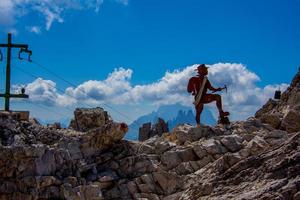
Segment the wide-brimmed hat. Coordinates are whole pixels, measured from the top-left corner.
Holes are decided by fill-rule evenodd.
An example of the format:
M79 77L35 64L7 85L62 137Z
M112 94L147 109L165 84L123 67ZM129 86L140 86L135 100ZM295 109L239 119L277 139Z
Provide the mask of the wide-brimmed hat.
M207 68L205 64L202 64L198 65L198 67L194 70L197 71L201 71L205 69L208 69L208 66Z

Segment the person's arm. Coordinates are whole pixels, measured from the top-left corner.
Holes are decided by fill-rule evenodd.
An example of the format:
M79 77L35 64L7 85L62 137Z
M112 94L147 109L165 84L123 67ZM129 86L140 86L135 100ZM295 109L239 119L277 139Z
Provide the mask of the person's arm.
M212 91L215 92L223 90L221 89L223 88L214 88L211 84L209 80L207 80L207 88Z

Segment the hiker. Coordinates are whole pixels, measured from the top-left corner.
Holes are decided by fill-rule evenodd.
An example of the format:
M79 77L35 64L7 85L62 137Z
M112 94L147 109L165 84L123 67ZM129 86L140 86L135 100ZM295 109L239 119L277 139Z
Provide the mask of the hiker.
M227 89L227 87L221 88L214 88L211 84L209 80L207 79L208 69L205 64L201 64L195 69L198 72L198 76L197 76L190 78L187 89L188 92L195 96L195 102L194 102L196 113L196 119L197 127L200 127L200 116L203 110L204 103L205 104L207 104L216 101L216 105L219 111L220 120L224 119L225 117L229 115L229 112L224 112L222 108L222 103L221 96L218 94L211 94L218 91L222 91L223 89ZM208 94L206 90L210 90L213 92L209 94Z

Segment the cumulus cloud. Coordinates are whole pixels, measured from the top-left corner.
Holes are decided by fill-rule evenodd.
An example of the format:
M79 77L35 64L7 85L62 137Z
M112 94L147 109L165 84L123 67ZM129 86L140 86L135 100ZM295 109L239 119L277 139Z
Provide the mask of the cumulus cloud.
M64 21L63 14L64 16L65 11L70 10L84 10L91 9L95 11L95 12L99 12L101 6L104 0L87 0L89 1L81 0L0 0L0 26L6 27L6 30L13 28L16 23L20 20L20 18L30 13L32 14L36 14L38 19L43 16L44 25L46 30L50 30L51 27L54 22L63 23ZM128 0L112 0L121 4L126 5L128 4ZM35 33L35 31L30 31Z
M14 85L12 88L14 93L20 93L21 88L25 87L26 94L29 94L30 96L29 100L32 102L43 104L50 106L56 105L57 100L59 95L58 94L56 88L56 83L50 80L45 80L41 78L39 78L25 86L23 85Z
M133 104L148 103L161 105L162 104L169 104L180 103L184 105L192 105L193 97L186 92L186 88L189 78L196 75L194 70L197 65L192 65L181 70L177 70L170 72L166 72L164 76L159 80L153 83L132 86L130 82L132 70L119 69L110 74L106 80L102 81L88 81L80 85L76 88L68 88L67 93L77 99L88 99L101 102L120 104ZM251 115L270 98L274 95L274 91L279 88L283 90L287 89L288 84L268 85L264 87L260 87L256 84L261 80L255 73L248 70L247 67L241 64L229 63L218 63L213 65L209 65L209 79L215 87L222 87L226 84L228 88L228 93L222 92L223 100L225 109L231 111L233 119L243 119ZM215 107L213 103L209 105L210 110Z
M243 119L251 115L271 97L274 95L274 91L279 88L283 90L287 89L288 84L272 85L268 85L262 88L256 85L261 80L256 74L250 71L243 64L222 63L218 63L213 65L209 65L209 79L214 87L222 87L226 84L228 88L228 93L223 92L223 101L225 109L231 111L233 119ZM123 95L118 97L123 100L118 103L128 103L151 102L154 104L167 104L180 103L186 105L192 105L193 97L186 92L186 88L189 78L196 75L194 70L198 65L191 65L182 70L176 70L172 72L167 72L161 79L154 83L143 85L136 85L122 94ZM209 104L209 108L211 109L215 108L215 104Z
M13 93L17 94L21 92L21 88L25 88L25 93L29 95L29 101L35 103L41 104L49 106L66 106L71 105L76 103L76 100L72 98L69 96L63 95L58 93L56 83L51 80L45 80L41 78L37 78L37 79L30 83L25 85L13 85L12 87Z
M223 98L224 106L227 110L231 111L233 119L243 119L251 115L266 102L269 98L273 97L275 90L279 88L285 90L288 86L288 84L282 83L283 84L268 85L264 87L260 87L256 84L260 81L260 78L254 73L248 70L243 64L218 63L210 66L209 74L209 78L214 86L215 85L217 87L227 85L228 89L228 93L223 92L222 96Z
M195 71L196 65L192 65L180 70L166 72L162 78L152 83L140 85L131 85L131 79L133 72L131 69L119 68L110 73L105 80L89 80L77 86L76 88L72 87L67 88L63 94L58 94L56 90L56 85L53 81L40 79L35 80L33 83L28 84L26 88L32 101L41 102L45 101L49 105L69 106L78 103L87 103L95 105L107 104L112 105L139 105L148 104L157 105L178 103L192 106L193 98L186 90L186 88L189 78L196 75ZM235 120L244 119L250 116L266 102L270 98L274 95L274 91L279 88L284 91L288 86L287 84L269 85L260 88L257 84L261 79L255 73L250 71L247 67L241 64L229 63L218 63L209 66L209 79L214 87L222 87L226 84L228 88L228 93L223 92L222 96L225 109L231 112L231 119ZM217 115L214 103L208 105L208 108L212 110Z
M66 89L66 95L69 96L73 97L78 100L88 100L86 99L98 101L100 102L109 101L113 99L118 98L118 95L122 95L125 92L130 90L131 88L129 80L131 79L132 74L132 70L130 69L118 68L120 69L115 69L112 73L108 75L107 79L103 81L91 80L88 81L81 84L77 87L76 88L70 87Z
M166 72L162 78L156 82L144 85L136 85L126 92L121 96L122 102L126 102L128 103L132 102L136 103L144 101L149 102L156 104L164 104L177 103L188 104L192 101L187 98L186 88L189 77L193 75L195 66L189 66L182 70L176 70L172 72Z

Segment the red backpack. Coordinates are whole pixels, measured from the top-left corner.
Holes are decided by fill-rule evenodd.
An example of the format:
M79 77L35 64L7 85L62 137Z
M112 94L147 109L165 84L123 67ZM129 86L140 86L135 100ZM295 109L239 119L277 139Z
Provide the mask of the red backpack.
M194 91L194 85L196 80L194 80L198 78L196 77L192 77L191 79L190 77L187 87L187 92L189 92L190 93Z

